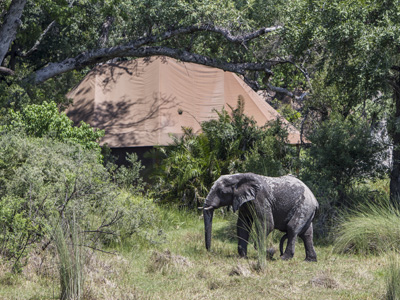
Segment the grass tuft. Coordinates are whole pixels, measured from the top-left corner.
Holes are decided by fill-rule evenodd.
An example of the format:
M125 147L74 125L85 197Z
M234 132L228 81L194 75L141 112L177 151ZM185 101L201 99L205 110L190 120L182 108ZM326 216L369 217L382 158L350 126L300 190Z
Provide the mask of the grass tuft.
M237 264L239 265L234 266L230 272L229 271L229 276L240 276L247 277L251 276L251 270L246 266L242 264Z
M59 261L59 274L61 294L60 299L73 300L82 298L83 292L84 272L83 274L84 260L84 253L78 235L78 229L74 214L70 223L66 222L64 225L61 221L55 225L54 232L54 240L58 255Z
M336 235L335 244L335 252L342 253L375 254L392 250L400 250L400 212L399 208L395 207L387 201L382 201L382 203L378 203L364 205L358 211L354 211L347 213L343 216L344 221L342 222Z
M315 276L310 280L310 284L314 287L321 287L330 289L334 289L339 287L339 283L334 279L330 273L331 272L321 272Z
M157 251L153 251L148 264L147 271L150 272L160 272L164 275L168 274L171 272L176 272L184 269L191 266L192 264L188 259L182 256L173 254L168 250L161 252Z

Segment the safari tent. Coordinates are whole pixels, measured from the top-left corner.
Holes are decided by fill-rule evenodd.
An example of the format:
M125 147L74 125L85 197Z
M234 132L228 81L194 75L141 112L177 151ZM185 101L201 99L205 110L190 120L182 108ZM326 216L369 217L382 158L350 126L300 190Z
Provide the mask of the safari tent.
M253 116L260 126L271 120L281 118L283 124L287 126L289 133L288 139L291 144L300 144L300 133L288 121L284 119L236 74L218 69L192 63L184 63L168 57L152 57L120 62L103 64L96 67L71 91L67 94L67 98L72 98L73 103L67 111L67 115L77 124L82 120L97 128L105 130L105 135L101 142L106 144L117 154L126 152L134 148L136 152L143 152L156 145L168 145L172 140L170 134L177 136L182 135L182 127L191 127L196 134L200 131L200 123L217 117L215 110L219 111L224 107L229 113L230 107L236 107L239 96L244 100L244 113L249 116Z

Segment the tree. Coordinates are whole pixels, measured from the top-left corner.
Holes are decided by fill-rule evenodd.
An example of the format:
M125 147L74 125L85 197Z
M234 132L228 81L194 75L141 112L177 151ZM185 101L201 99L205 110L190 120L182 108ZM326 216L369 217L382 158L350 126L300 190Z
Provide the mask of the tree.
M82 1L73 1L65 2L46 0L13 0L3 12L0 33L2 43L0 53L1 72L4 77L15 73L23 75L24 81L37 85L66 72L77 70L116 58L127 57L143 57L155 55L165 55L187 62L193 62L223 69L243 75L256 86L257 81L248 76L247 71L272 74L271 67L276 64L284 63L279 60L266 58L264 53L257 58L252 55L256 43L268 44L268 40L262 38L266 35L277 31L282 27L276 24L277 20L260 20L252 19L260 16L256 5L267 5L271 7L280 1L257 1L244 7L241 1L187 1L177 0L168 2L155 0L131 1L111 0L104 3L97 3ZM267 22L272 25L268 27L258 26Z
M286 53L291 53L293 61L304 67L305 72L310 75L310 81L313 85L307 106L311 109L318 110L323 119L333 111L341 113L344 117L357 111L367 120L371 123L387 115L391 125L389 129L394 148L392 156L393 165L390 178L390 192L393 200L400 194L400 128L397 124L400 117L400 17L400 4L399 0L379 1L364 1L358 0L350 1L336 0L332 1L312 0L299 0L290 2L285 13L287 17L284 28L285 46ZM391 98L392 102L387 101Z

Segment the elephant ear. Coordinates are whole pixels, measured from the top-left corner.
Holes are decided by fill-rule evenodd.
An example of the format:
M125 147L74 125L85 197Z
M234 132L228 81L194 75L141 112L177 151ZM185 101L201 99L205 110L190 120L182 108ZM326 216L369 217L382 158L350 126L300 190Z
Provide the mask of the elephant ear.
M233 192L233 210L234 212L238 210L244 203L255 200L258 192L261 188L261 185L259 181L255 178L251 176L243 176L245 177L241 178L235 186Z

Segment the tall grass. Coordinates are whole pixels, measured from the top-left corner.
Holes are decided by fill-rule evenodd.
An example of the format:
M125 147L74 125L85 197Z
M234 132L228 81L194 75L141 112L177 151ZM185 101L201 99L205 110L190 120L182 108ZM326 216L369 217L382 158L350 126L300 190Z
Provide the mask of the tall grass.
M260 219L255 210L254 206L249 206L251 213L253 217L253 231L250 227L250 240L254 241L257 254L257 264L256 269L261 272L265 271L267 266L267 259L272 257L273 253L269 252L272 250L267 250L271 243L271 238L268 238L268 234L271 230L267 227L268 221L266 215L263 214Z
M61 300L77 300L82 298L83 294L83 283L84 279L83 274L84 259L82 246L79 239L78 226L75 219L75 215L74 213L71 221L69 222L66 220L56 223L54 227L54 236L53 236L59 259L59 272L61 296L60 297Z
M400 299L400 268L399 259L396 255L396 257L392 257L389 265L388 272L386 276L386 292L385 299L388 300L396 300Z
M342 221L338 229L334 245L337 252L342 253L347 252L363 254L377 254L381 252L385 252L391 250L400 250L400 212L399 207L391 204L389 200L384 199L379 203L370 203L362 205L359 209L344 213L342 216Z

